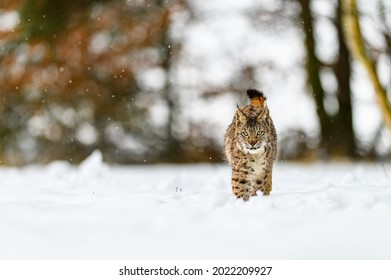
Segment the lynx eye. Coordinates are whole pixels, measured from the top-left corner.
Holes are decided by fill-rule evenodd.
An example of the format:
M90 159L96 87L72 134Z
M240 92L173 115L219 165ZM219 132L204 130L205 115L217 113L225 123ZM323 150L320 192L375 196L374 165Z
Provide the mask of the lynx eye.
M244 137L247 137L248 135L248 133L247 132L243 132L240 134Z
M257 134L257 136L262 136L266 133L263 131L258 131Z

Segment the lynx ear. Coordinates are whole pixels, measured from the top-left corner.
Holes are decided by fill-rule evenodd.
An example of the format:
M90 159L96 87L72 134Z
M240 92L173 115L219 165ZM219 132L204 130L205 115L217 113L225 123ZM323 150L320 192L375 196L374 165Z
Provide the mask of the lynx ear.
M240 106L237 106L236 115L236 122L239 123L237 122L243 123L247 121L247 117L242 111L239 107Z
M268 110L266 106L265 106L260 114L258 115L257 120L259 122L260 122L266 118L267 116Z

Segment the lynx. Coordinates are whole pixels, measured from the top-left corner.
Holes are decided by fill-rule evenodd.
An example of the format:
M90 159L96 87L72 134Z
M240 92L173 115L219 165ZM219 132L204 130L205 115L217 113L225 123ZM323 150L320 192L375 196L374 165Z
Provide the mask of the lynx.
M272 174L273 164L276 158L277 152L277 134L266 103L266 98L263 93L253 89L248 89L247 94L250 100L250 104L240 108L238 106L234 117L226 132L224 139L224 149L226 158L232 167L232 177L231 181L233 194L238 198L242 198L245 201L249 200L250 196L256 196L258 190L262 191L263 195L269 195L272 189Z

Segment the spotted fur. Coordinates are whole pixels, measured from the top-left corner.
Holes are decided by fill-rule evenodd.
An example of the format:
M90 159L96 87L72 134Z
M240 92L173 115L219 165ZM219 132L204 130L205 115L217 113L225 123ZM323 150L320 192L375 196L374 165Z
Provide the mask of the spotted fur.
M237 109L234 117L226 132L224 142L224 149L226 158L232 167L232 177L231 181L233 194L238 198L241 198L246 201L252 196L256 196L258 190L262 191L263 195L269 195L272 189L272 174L273 164L276 158L277 152L277 134L266 103L266 98L263 93L256 90L248 90L247 93L250 100L251 104Z

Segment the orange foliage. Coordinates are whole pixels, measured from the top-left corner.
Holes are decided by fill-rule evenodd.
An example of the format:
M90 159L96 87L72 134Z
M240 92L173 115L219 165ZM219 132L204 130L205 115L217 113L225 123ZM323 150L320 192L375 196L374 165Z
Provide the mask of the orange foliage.
M19 28L15 31L3 31L0 35L0 78L1 92L0 114L7 117L0 120L0 160L11 163L20 163L28 161L47 161L57 157L78 161L94 149L122 151L116 140L106 132L110 123L118 123L125 135L146 129L140 124L144 108L134 101L142 92L137 77L141 71L151 67L161 67L160 45L162 38L170 24L170 7L153 4L146 5L143 1L108 1L77 10L70 14L63 28L53 35L53 40L49 41L42 39L26 40L23 36L23 29ZM78 139L78 129L86 123L91 124L98 137L92 137L90 142ZM30 121L34 116L49 117L45 124L45 132L35 131ZM10 9L18 9L23 1L3 1L3 7ZM36 152L26 159L20 145L30 145ZM74 122L64 121L61 116L70 109L76 116ZM112 159L119 161L133 161L129 157L135 151L129 152L128 158ZM126 151L121 154L126 157Z

